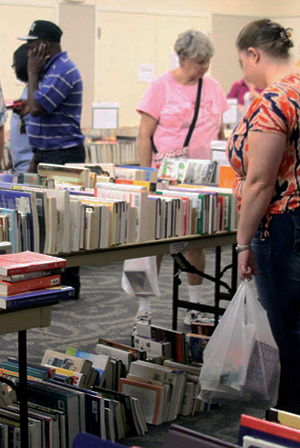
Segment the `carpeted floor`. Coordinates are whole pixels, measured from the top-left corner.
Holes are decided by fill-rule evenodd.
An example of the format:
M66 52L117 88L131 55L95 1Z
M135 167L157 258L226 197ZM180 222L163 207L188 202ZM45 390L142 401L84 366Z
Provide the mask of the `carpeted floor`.
M81 268L81 276L82 288L80 300L64 301L53 307L52 322L51 327L28 330L27 335L27 352L28 360L40 362L44 353L47 348L64 352L69 345L87 351L94 351L99 336L124 343L130 344L131 331L138 304L137 300L124 292L121 287L121 282L123 263L110 263L90 266ZM245 413L262 417L264 411L241 407L238 403L230 406L224 406L189 417L179 417L175 423L232 443L237 443L240 415ZM173 263L171 256L166 256L163 260L159 281L161 296L152 299L153 323L171 329L172 308L172 285ZM126 438L121 441L125 446L136 445L146 448L158 448L162 446L169 424L165 424L158 426L149 426L149 433L142 437ZM17 333L0 336L0 361L4 360L8 356L17 356ZM205 279L203 303L213 304L213 292L214 284ZM208 274L214 275L214 250L210 248L207 252L207 263L206 270ZM181 273L181 278L183 282L179 289L179 295L181 300L188 300L185 274ZM231 246L222 250L222 268L230 262ZM182 323L185 310L179 309L178 330L188 332L189 328ZM225 280L229 280L229 273L225 273Z

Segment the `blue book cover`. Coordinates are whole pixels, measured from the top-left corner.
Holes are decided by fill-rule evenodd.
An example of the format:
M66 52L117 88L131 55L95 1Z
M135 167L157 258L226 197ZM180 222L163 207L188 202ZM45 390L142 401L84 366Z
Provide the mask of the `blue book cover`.
M30 214L30 223L31 245L31 250L35 252L39 252L40 248L39 235L39 226L37 209L36 198L35 193L31 193L20 190L10 189L11 190L1 189L0 191L0 207L10 209L17 209L19 212L28 213Z
M97 370L99 373L99 377L95 385L99 386L103 384L105 377L105 371L107 371L110 361L110 356L108 356L101 354L97 354L91 353L76 349L77 348L68 347L66 353L67 354L75 356L80 358L85 359L92 361L93 365L93 368Z
M28 291L24 293L7 296L0 296L0 308L7 310L15 310L21 308L27 308L35 306L42 306L51 303L66 299L73 298L75 294L74 288L67 286L55 286L57 287L46 288L32 291Z
M3 172L5 173L0 173L0 181L2 182L9 183L13 183L14 174Z

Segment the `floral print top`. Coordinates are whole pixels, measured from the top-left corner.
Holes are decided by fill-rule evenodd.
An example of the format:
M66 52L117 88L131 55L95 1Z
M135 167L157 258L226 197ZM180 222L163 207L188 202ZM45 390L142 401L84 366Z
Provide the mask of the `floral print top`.
M291 211L300 206L300 75L290 74L268 87L254 100L246 114L235 127L227 143L227 157L236 174L233 189L238 205L238 209L240 209L244 184L248 168L248 132L252 131L259 132L280 133L286 135L285 149L279 169L272 199L266 212L267 223L270 221L270 215Z

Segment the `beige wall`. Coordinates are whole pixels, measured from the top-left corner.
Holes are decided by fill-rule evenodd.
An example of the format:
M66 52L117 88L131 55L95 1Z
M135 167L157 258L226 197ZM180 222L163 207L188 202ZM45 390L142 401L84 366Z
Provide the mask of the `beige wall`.
M293 0L254 0L246 4L237 0L177 0L130 0L86 0L82 2L52 0L0 0L1 34L3 45L2 56L0 60L0 77L6 98L17 98L23 87L16 83L11 67L12 53L21 44L15 37L27 33L30 23L36 18L52 20L60 24L65 31L63 47L76 62L84 76L84 107L83 126L88 127L91 122L91 105L92 101L109 102L117 102L120 106L120 125L138 125L139 117L135 110L148 85L138 80L139 64L154 64L156 76L169 69L172 47L178 33L192 27L208 33L212 38L216 48L210 72L221 84L226 93L232 82L243 76L236 62L234 45L235 37L243 25L255 17L269 16L274 17L286 25L293 27L296 46L294 54L299 60L300 32L300 2ZM88 32L84 32L84 27L88 27ZM90 14L81 13L84 9ZM77 21L74 26L75 17Z

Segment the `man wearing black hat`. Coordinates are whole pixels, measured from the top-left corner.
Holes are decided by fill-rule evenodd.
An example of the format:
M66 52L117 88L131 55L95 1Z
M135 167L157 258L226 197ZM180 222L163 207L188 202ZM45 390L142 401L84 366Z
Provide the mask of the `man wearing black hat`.
M62 31L57 25L49 21L37 20L31 26L28 35L18 39L26 40L30 48L28 59L28 101L21 110L21 115L29 111L32 117L27 126L27 132L34 155L28 172L36 172L37 164L41 162L61 164L73 162L83 163L85 159L84 139L80 127L82 108L83 85L80 73L76 66L68 57L67 52L62 52L60 42Z
M28 172L36 172L38 163L53 163L57 164L74 163L84 163L85 157L84 139L80 127L82 108L83 82L80 73L75 65L68 57L67 53L62 51L60 43L62 31L57 25L52 22L43 20L37 20L32 23L28 35L18 39L26 40L30 48L28 55L28 100L22 102L21 117L29 112L31 116L27 125L27 133L33 152L33 157ZM62 277L62 283L75 287L78 296L80 287L79 268L69 268Z

